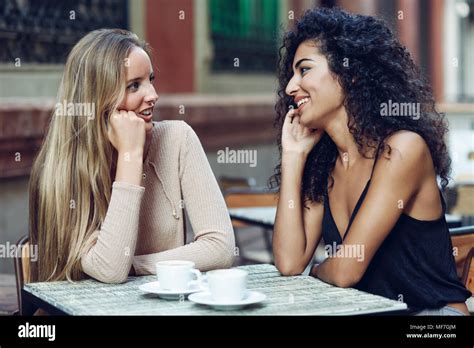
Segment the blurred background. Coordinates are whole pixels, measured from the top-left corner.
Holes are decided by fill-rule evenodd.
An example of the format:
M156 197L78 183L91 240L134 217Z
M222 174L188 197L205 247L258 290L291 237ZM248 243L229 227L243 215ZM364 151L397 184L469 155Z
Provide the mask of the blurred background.
M382 17L397 34L419 64L424 75L432 84L439 109L446 113L450 126L447 140L452 158L452 181L448 195L450 213L458 217L458 226L474 223L474 98L474 0L155 0L100 0L64 1L0 0L0 245L13 244L28 231L28 196L27 187L31 165L40 145L53 108L65 58L73 45L90 30L106 27L118 27L131 30L150 43L154 50L154 63L157 68L156 88L161 97L154 115L155 120L173 119L186 121L197 133L207 154L209 162L223 190L236 186L246 188L265 187L278 159L273 122L277 82L276 75L277 53L282 33L293 25L306 9L321 6L330 7L337 6L352 12ZM263 262L270 260L264 239L258 228L237 226L239 242ZM227 148L237 150L255 150L257 154L256 167L245 163L218 163L218 151ZM14 272L12 258L0 258L0 274L6 278Z

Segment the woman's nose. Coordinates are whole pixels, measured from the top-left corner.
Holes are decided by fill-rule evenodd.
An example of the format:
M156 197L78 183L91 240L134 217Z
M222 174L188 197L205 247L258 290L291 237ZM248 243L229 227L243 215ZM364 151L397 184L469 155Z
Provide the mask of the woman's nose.
M285 90L285 93L290 96L294 96L296 93L298 89L298 85L294 75L288 83Z
M145 98L145 102L149 103L151 102L156 103L159 98L159 95L157 94L155 89L153 85L149 85L151 86L150 89Z

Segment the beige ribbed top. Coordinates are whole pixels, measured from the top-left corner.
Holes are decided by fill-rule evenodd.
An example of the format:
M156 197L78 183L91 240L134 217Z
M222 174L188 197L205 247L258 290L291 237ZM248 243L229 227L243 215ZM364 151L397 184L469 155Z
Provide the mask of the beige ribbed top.
M100 230L94 233L95 244L81 259L82 268L85 273L99 281L114 283L126 281L132 264L137 275L155 274L155 262L166 260L187 260L195 262L197 268L203 271L219 268L228 268L233 264L235 240L232 227L225 203L199 140L192 128L183 121L162 121L154 123L150 147L144 163L143 187L121 182L113 182L111 199L105 219ZM185 216L185 210L195 235L194 241L186 245Z

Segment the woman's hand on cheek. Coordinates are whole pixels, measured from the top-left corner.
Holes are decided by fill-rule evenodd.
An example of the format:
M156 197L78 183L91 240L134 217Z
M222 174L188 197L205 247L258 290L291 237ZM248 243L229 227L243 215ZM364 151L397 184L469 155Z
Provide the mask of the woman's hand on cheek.
M286 114L282 132L282 149L284 153L291 153L300 154L307 156L312 149L321 138L324 133L324 130L313 130L300 124L300 117L297 113L297 111L292 109Z
M108 137L110 141L119 154L124 154L128 153L136 155L141 153L143 156L143 153L146 135L145 121L139 117L132 111L117 110L110 116L109 120Z

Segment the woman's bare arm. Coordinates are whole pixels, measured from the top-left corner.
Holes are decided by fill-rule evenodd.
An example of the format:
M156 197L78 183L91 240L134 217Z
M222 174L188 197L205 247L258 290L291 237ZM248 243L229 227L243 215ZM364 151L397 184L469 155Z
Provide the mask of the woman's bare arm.
M287 155L282 158L282 179L273 236L273 248L276 266L283 275L293 275L302 273L312 258L318 243L321 238L323 209L323 204L319 203L307 203L304 208L301 197L301 185L303 168L306 159L302 156L295 155L291 156Z
M283 126L282 139L281 184L273 237L273 249L276 266L283 275L292 275L302 273L307 265L311 260L318 243L321 238L321 228L323 212L323 204L309 202L304 206L301 190L304 168L308 154L321 137L323 132L309 129L299 124L299 116L292 110L287 115Z

